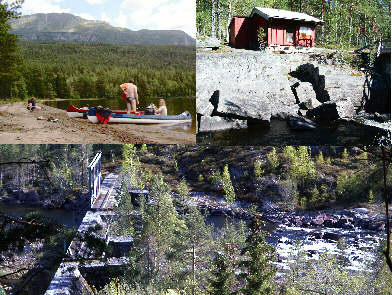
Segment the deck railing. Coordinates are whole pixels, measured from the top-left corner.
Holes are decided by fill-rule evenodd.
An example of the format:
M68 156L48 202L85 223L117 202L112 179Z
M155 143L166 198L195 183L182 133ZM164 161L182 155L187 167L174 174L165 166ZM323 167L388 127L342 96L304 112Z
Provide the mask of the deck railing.
M101 184L101 161L102 153L98 152L88 167L89 177L89 188L90 202L90 206L92 207L97 198L98 198Z

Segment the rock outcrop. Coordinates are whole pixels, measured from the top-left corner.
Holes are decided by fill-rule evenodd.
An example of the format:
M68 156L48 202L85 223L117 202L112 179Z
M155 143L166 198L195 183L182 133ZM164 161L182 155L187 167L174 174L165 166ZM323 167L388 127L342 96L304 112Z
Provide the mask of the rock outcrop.
M348 67L340 67L317 60L306 54L298 54L280 55L264 52L248 52L216 53L197 53L197 88L196 92L197 102L196 110L203 122L199 126L199 131L215 130L208 126L214 126L215 117L220 117L224 124L220 124L220 128L233 128L244 125L247 120L258 120L266 122L273 118L284 120L302 115L308 110L327 108L331 113L327 116L333 120L340 118L349 118L354 115L356 106L359 106L362 98L363 75ZM218 90L218 101L215 105L211 102L216 94ZM230 115L236 115L241 122L230 120ZM317 118L319 112L313 111L313 117ZM335 107L335 114L331 116L332 112ZM327 106L321 105L328 102Z

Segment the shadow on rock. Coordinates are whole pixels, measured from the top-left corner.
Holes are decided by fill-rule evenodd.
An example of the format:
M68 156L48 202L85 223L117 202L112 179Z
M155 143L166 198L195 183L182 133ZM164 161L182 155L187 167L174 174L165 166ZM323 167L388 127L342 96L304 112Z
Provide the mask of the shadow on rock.
M316 99L320 102L324 103L325 102L330 101L330 97L327 90L325 90L325 76L319 74L319 68L314 66L313 64L308 63L298 66L296 70L289 73L292 77L299 79L302 82L309 82L311 83L316 94Z

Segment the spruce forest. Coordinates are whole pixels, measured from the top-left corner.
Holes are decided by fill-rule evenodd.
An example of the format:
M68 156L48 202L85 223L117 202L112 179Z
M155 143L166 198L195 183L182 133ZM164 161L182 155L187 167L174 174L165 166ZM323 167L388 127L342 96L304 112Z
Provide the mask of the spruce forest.
M194 96L195 90L195 52L194 47L166 46L150 46L70 43L38 42L21 41L19 44L25 65L21 69L21 79L11 96L20 97L33 96L45 98L121 98L121 90L118 86L132 78L138 86L140 96L156 96L165 97Z
M306 13L324 21L324 26L318 26L316 34L316 46L330 47L335 48L349 48L366 46L380 39L389 40L391 31L390 27L391 17L391 2L387 0L197 0L196 4L197 14L197 31L199 36L213 36L223 41L228 41L228 27L233 16L249 16L254 7L263 7L281 9Z

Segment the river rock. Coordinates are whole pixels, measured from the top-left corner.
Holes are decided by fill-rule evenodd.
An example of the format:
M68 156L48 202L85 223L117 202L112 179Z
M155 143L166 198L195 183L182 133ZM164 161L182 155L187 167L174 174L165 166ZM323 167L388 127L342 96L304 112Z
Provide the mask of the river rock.
M317 124L312 121L308 119L296 116L289 116L287 120L287 124L289 125L291 129L296 130L313 130L317 129Z
M323 235L323 239L337 241L340 239L340 235L336 233L330 232L325 232Z
M336 102L328 102L308 111L307 114L308 117L312 117L318 120L323 121L334 121L340 119L347 119L355 115L355 108L350 100L344 100Z
M198 132L209 131L215 131L229 129L247 128L247 123L245 120L229 119L216 116L212 117L207 115L202 115L198 121Z

